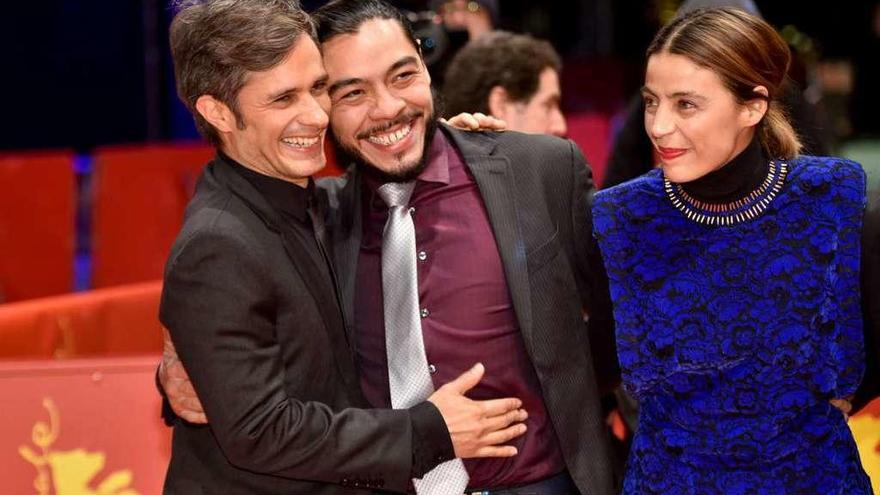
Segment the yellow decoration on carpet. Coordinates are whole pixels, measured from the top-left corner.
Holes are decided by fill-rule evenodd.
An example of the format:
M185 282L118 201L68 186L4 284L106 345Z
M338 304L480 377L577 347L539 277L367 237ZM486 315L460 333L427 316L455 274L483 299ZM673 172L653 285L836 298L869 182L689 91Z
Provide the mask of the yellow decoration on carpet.
M865 470L871 479L874 493L880 494L880 417L864 413L850 418L849 425L857 442L860 457Z
M83 449L77 449L69 451L59 451L50 449L60 435L60 414L54 402L47 397L42 402L49 415L49 424L38 420L32 431L32 442L40 450L39 454L28 446L20 446L19 451L20 455L37 469L37 477L34 482L37 495L140 495L137 491L131 488L132 474L130 470L122 470L109 474L95 489L89 488L104 468L106 461L105 453L98 452L88 452Z

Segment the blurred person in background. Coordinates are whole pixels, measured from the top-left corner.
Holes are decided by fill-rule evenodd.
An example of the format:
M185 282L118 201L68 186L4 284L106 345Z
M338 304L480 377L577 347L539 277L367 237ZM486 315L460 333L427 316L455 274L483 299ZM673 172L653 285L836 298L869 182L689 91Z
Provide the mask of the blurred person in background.
M880 152L875 151L864 156L864 164L869 184L867 208L862 243L863 260L862 267L862 289L867 366L862 384L852 403L852 409L855 413L865 406L875 397L880 396L880 258L880 208ZM868 38L860 47L854 63L855 75L853 98L853 123L864 143L873 143L873 150L880 148L880 121L877 117L876 110L880 104L878 93L880 86L880 71L876 60L880 52L880 2L874 2L867 17L869 23Z
M506 121L508 129L521 132L565 136L567 129L565 119L560 109L561 94L559 78L562 65L560 57L550 43L524 34L516 34L504 31L496 31L471 41L454 56L447 70L443 91L447 115L455 115L465 111L484 113Z
M854 72L854 84L851 105L851 111L853 128L859 133L859 137L880 138L880 119L877 115L877 110L880 106L880 65L878 61L880 57L880 1L865 5L865 17L867 26L860 31L861 43L857 44L853 62Z
M447 30L452 33L466 33L468 40L475 40L493 30L499 21L499 0L432 0L431 4L432 10L440 15Z
M428 67L436 88L442 88L448 64L458 51L470 41L476 40L496 29L500 21L500 0L431 0L429 4L430 9L435 15L427 25L428 29L424 30L416 26L416 36L421 39L423 32L427 39L422 41L422 49L431 48L436 52L425 51Z

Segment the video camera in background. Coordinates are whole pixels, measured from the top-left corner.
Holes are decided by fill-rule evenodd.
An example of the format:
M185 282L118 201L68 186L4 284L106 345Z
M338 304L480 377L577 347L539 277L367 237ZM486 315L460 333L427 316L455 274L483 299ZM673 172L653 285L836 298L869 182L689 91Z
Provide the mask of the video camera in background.
M497 0L432 0L429 5L429 9L424 11L410 11L406 13L413 25L414 33L420 43L423 57L432 77L435 87L441 87L446 67L454 54L469 41L493 30L499 21L499 6Z

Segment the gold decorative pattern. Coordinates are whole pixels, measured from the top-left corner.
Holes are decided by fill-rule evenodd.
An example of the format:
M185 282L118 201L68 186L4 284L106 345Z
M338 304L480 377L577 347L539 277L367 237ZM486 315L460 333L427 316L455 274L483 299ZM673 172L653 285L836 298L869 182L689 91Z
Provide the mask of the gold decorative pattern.
M864 467L872 482L875 493L880 493L880 416L865 411L849 419L849 425L857 442L860 458Z
M131 486L133 476L130 470L121 470L112 473L99 483L96 489L90 488L98 474L103 470L106 460L105 454L101 452L88 452L83 449L67 451L51 450L60 433L60 416L58 408L50 398L44 398L43 405L49 415L49 423L38 421L32 429L32 442L41 452L36 452L28 446L19 446L19 454L36 468L37 476L33 485L38 495L140 495Z

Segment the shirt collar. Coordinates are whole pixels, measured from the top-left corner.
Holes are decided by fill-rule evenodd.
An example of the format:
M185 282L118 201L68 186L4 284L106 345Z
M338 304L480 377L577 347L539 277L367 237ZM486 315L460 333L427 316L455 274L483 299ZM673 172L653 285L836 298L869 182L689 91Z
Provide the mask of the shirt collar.
M439 183L444 185L448 185L450 181L449 162L449 153L453 152L451 145L442 130L438 128L435 133L428 151L428 159L426 167L417 178L418 181Z
M225 161L233 165L234 170L249 182L256 190L262 194L271 207L283 214L291 216L302 222L306 222L308 218L308 209L312 201L314 190L314 181L310 178L305 188L291 182L268 176L245 167L228 156L221 153L220 157Z

